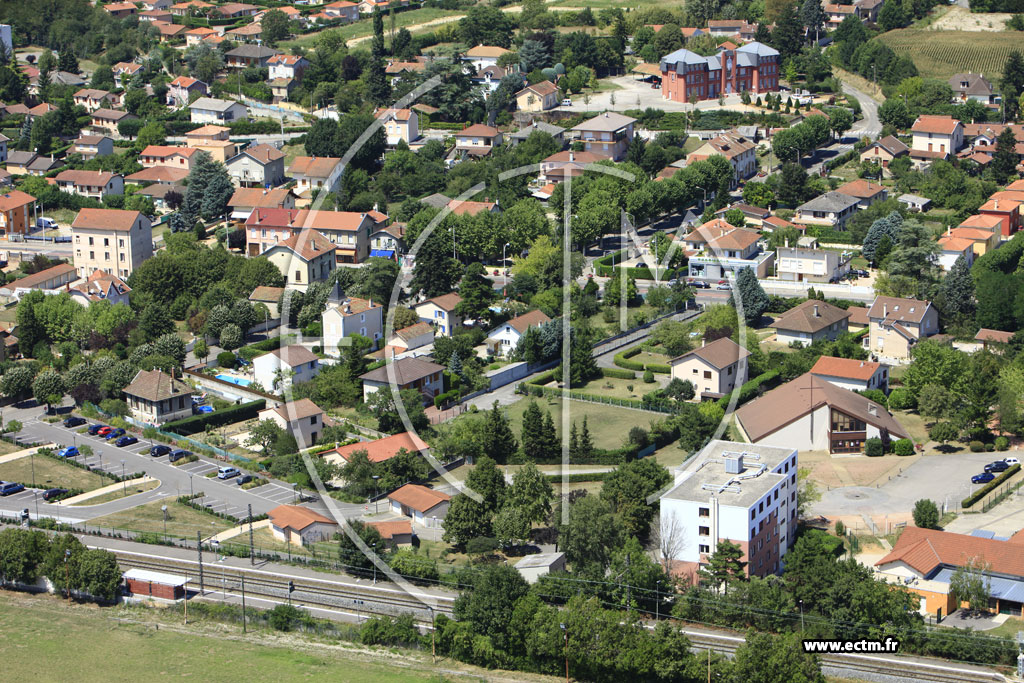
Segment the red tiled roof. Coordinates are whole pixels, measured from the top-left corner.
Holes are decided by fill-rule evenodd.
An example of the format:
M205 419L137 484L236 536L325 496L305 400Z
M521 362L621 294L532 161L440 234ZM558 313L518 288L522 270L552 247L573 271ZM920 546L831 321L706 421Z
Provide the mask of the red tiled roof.
M1019 543L915 527L907 527L900 536L893 550L874 565L880 566L900 561L927 577L939 566L960 567L973 558L982 559L989 567L988 572L1024 578L1024 554Z
M392 520L394 521L368 522L365 524L376 529L384 540L391 540L397 535L412 535L411 521L407 520Z
M983 328L978 331L975 337L975 341L1003 343L1009 343L1015 333L1003 331Z
M83 208L78 211L71 228L111 230L122 232L127 232L131 230L137 218L141 216L140 212L114 209Z
M825 356L821 356L815 363L810 372L815 375L846 378L863 381L868 381L881 366L879 362L863 361L854 359Z
M400 450L404 449L412 453L419 453L429 449L428 445L419 438L415 433L403 432L372 441L362 442L339 447L333 451L347 461L355 453L359 451L366 451L369 461L375 463L385 461L397 455Z
M296 505L280 505L270 511L269 516L272 524L280 528L289 528L300 531L316 523L338 525L334 521L310 509Z
M920 115L911 128L913 132L951 135L959 124L960 125L959 121L949 116L925 115Z
M451 499L450 495L419 485L407 484L387 495L389 499L418 512L426 512L434 507Z

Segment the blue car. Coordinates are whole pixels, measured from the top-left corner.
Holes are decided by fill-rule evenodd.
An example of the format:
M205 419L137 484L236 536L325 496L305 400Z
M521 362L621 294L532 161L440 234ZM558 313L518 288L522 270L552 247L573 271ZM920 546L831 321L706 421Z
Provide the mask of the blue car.
M80 454L77 448L73 446L71 447L66 447L58 451L58 456L63 458L76 457Z
M0 482L0 496L8 496L25 490L25 486L23 484L11 482Z
M115 445L118 447L123 447L138 443L138 439L136 437L129 435L125 436L122 436L116 440Z
M98 431L106 426L102 424L94 424L89 427L87 431L90 435L97 435Z
M117 428L108 433L104 438L109 441L109 440L116 439L120 437L125 435L126 432L127 431L121 428Z
M986 472L976 475L971 478L971 482L975 484L982 484L990 482L995 479L995 475L989 472Z

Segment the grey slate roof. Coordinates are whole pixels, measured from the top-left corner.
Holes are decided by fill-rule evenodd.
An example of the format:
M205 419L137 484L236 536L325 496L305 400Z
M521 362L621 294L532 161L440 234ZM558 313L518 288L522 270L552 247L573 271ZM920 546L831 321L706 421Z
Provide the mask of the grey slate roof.
M830 191L803 204L798 207L798 211L840 212L858 203L859 199L834 191Z
M259 45L247 44L243 44L225 53L228 56L247 58L268 58L281 53L274 49Z
M525 140L529 135L535 131L539 131L547 133L553 136L558 136L563 134L565 129L549 123L541 121L534 121L532 125L527 126L511 134L511 138L519 140Z

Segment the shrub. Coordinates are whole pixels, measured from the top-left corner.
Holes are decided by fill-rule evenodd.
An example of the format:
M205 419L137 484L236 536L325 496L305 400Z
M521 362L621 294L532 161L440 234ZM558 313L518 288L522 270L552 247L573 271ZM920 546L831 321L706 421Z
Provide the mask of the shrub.
M846 529L844 524L841 520L837 520L835 526L835 532L837 536L845 536Z
M994 445L997 451L1005 451L1009 449L1009 439L1004 436L1000 436L995 439Z
M969 444L969 450L974 453L979 453L984 451L984 445L981 441L973 440Z
M878 457L884 455L884 446L881 439L877 437L873 437L865 440L864 449L865 455L872 457Z
M189 435L205 431L207 425L219 426L254 418L266 407L266 400L261 399L209 413L200 414L170 422L164 425L164 431L171 432L182 435Z
M989 443L985 444L985 451L988 452L993 452L995 451L995 447L994 443Z
M268 612L268 621L272 628L281 631L290 631L301 621L302 614L298 609L290 605L280 604Z
M916 407L916 398L908 389L898 388L892 390L888 398L888 407L892 410L909 410Z
M919 499L915 504L913 511L913 517L915 525L921 528L933 529L937 529L940 516L939 511L935 503L929 499Z
M913 455L914 451L914 443L909 439L904 438L896 441L893 446L893 452L898 456L906 456Z
M874 389L869 389L859 393L878 403L884 407L889 407L888 398L882 390Z
M218 366L228 369L232 369L235 367L237 360L235 354L229 351L223 351L218 354L217 359Z
M499 546L498 541L492 537L481 536L473 538L466 542L466 553L470 555L488 553L496 550Z
M614 368L601 368L601 372L602 376L607 377L623 379L636 379L636 372L629 370Z
M614 357L614 364L622 368L638 371L644 371L644 364L638 361L628 360L641 352L640 346L636 346L618 353Z
M652 370L649 369L644 371L643 380L646 383L654 383L655 381L654 374Z
M655 373L664 374L669 374L671 371L671 366L666 364L654 363L648 363L646 366L647 369Z

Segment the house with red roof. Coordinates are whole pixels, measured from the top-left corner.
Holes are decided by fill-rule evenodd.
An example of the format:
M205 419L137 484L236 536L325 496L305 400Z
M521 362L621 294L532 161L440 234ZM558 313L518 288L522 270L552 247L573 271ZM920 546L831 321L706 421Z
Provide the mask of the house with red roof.
M503 356L508 356L516 347L520 339L530 327L538 327L552 320L543 312L538 309L517 316L496 327L489 332L485 342L489 354Z
M293 234L288 238L273 245L260 254L268 258L281 272L284 277L286 288L305 292L311 283L327 280L336 267L335 256L336 245L329 241L327 237L315 230L303 229Z
M961 122L949 116L927 115L920 115L911 127L912 139L910 155L916 164L929 163L936 159L944 159L957 153L964 146L964 128Z
M363 441L339 447L324 454L325 458L340 465L347 463L353 455L359 452L365 452L370 463L384 462L396 456L403 450L415 454L424 454L429 452L429 446L413 432L402 432L400 433L369 441Z
M302 547L311 543L327 541L333 538L339 532L339 525L334 521L317 512L303 506L293 505L280 505L269 512L271 530L274 537L283 542Z
M364 262L369 255L369 237L375 222L367 213L343 211L326 211L302 209L268 208L255 208L246 221L246 253L251 256L259 255L275 244L285 240L304 229L313 229L323 235L337 247L336 256L337 264L352 264Z
M828 356L820 356L810 371L812 375L842 388L854 391L864 391L870 389L876 389L888 392L888 386L889 366L881 363L872 361Z
M392 513L410 518L412 522L431 528L439 528L447 513L452 497L442 492L423 486L414 484L407 484L392 492L387 496Z

